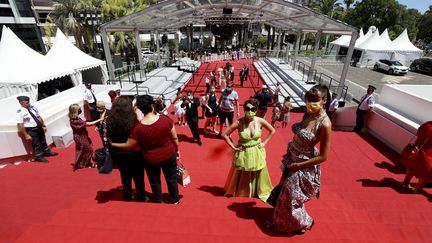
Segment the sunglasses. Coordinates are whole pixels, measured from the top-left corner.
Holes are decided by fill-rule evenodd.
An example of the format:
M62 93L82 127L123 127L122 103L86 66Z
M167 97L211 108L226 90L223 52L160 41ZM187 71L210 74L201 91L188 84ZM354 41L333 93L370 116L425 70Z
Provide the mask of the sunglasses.
M248 106L244 107L245 112L246 111L250 111L254 112L258 110L257 109L256 107L246 107Z

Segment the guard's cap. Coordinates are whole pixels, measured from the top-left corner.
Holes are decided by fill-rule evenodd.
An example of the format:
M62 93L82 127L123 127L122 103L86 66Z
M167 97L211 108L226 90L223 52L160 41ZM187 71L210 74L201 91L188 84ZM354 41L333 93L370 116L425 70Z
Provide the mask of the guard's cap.
M27 96L18 96L17 99L19 101L28 101L31 99Z
M268 86L266 85L262 85L262 89L268 89Z
M376 90L376 87L372 85L368 85L368 89Z

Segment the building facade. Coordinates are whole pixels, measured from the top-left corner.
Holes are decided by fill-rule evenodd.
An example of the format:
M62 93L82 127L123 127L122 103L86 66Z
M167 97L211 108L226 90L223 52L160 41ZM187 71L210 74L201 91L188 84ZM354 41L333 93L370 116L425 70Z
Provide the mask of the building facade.
M37 24L32 7L30 0L0 0L0 26L3 27L3 25L8 27L23 41L28 45L35 50L40 52L44 52L45 50L42 40L42 35L40 29ZM0 33L1 35L2 28L0 28Z

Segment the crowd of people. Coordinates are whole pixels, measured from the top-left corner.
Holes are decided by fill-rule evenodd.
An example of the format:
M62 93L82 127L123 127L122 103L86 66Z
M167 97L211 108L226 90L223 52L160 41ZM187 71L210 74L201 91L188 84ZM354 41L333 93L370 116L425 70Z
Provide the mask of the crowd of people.
M282 174L277 185L273 187L267 167L265 148L276 132L276 123L281 121L283 129L288 126L292 107L289 96L279 102L280 84L271 92L265 84L259 91L244 102L243 107L244 117L240 117L239 95L234 89L234 67L228 62L206 76L206 94L200 99L194 95L192 90L186 90L186 96L179 88L174 106L174 112L178 126L188 125L192 135L191 141L201 146L202 142L199 131L199 107L203 108L200 117L205 118L204 135L211 133L224 140L233 151L232 164L224 185L225 195L239 197L256 197L266 202L272 194L275 198L273 218L267 224L268 228L295 234L302 234L311 229L315 220L306 212L305 203L320 194L320 164L326 161L329 154L331 141L332 119L338 107L337 95L331 95L326 85L315 85L305 95L306 111L301 121L292 125L293 136L282 159ZM69 117L76 147L75 161L72 165L73 171L96 166L92 161L93 149L86 127L95 126L101 137L107 143L114 162L120 172L124 200L144 202L151 200L157 203L162 203L161 172L163 174L167 185L170 203L176 204L180 203L178 184L177 162L180 158L179 143L175 123L167 114L163 97L155 98L149 95L138 96L133 100L125 96L121 96L119 91L110 91L111 107L97 99L91 85L87 82L84 94L84 105L83 110L77 103L69 106ZM22 106L17 113L19 130L25 139L32 142L36 160L42 162L48 162L44 157L58 155L49 149L45 140L46 127L36 108L29 104L29 97L21 96L17 98ZM421 179L415 191L421 190L424 185L432 180L431 122L420 127L415 143L421 150L422 166L409 167L401 186L408 188L413 175ZM355 132L361 131L366 116L374 102L373 93L375 87L369 85L367 93L358 104ZM146 197L144 181L145 171L151 187L152 198ZM246 64L239 73L242 87L248 75L248 67ZM266 119L267 110L273 106L270 124ZM230 134L238 132L238 141L234 142ZM87 113L87 119L81 119L82 112ZM132 181L137 193L133 194ZM219 123L219 132L215 127ZM220 93L215 92L219 87Z

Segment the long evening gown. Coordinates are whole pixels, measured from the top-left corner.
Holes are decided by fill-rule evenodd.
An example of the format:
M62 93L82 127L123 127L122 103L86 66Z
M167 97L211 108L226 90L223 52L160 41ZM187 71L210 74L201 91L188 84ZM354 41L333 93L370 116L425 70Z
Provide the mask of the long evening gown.
M239 129L239 138L238 145L241 145L245 148L241 151L236 151L234 154L232 166L226 181L224 188L226 195L231 195L239 197L257 197L264 201L268 198L273 187L271 182L266 164L266 153L265 149L258 146L261 142L261 136L262 132L257 121L254 121L255 131L254 135L251 137L248 129L246 128L241 131Z
M79 169L91 166L92 165L91 160L93 153L92 143L88 135L86 127L86 121L79 118L75 119L70 119L70 125L73 131L73 136L76 146L75 161L74 166L73 164L74 169Z
M303 127L303 123L299 123L293 124L292 129L294 133L294 138L288 145L287 153L283 157L282 166L283 174L280 183L282 187L279 197L277 201L273 216L273 226L277 231L291 232L302 229L312 224L313 218L307 212L304 204L313 197L319 197L320 187L320 177L321 173L319 164L311 167L301 169L291 173L286 167L292 163L305 161L319 155L319 150L314 146L319 140L318 131L321 126L325 116L318 120L311 131Z

